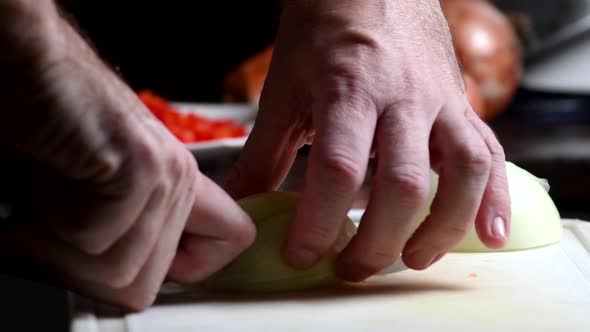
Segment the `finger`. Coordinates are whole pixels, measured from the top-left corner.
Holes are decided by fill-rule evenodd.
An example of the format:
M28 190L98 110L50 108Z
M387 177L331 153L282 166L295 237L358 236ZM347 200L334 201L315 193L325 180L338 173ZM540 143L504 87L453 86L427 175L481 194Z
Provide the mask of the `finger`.
M177 154L169 162L169 175L162 178L153 192L150 199L131 229L108 250L97 258L90 261L87 268L80 272L80 277L86 280L98 282L102 280L110 280L110 286L118 288L127 286L134 280L150 255L160 236L161 231L169 221L168 212L173 211L178 204L179 193L186 195L190 191L191 179L195 178L198 171L193 156L181 147ZM78 255L77 258L87 260L83 255Z
M109 299L115 299L120 302L125 300L124 304L129 307L136 310L142 310L153 303L166 276L169 270L175 255L186 222L190 213L192 203L200 190L200 180L205 177L199 173L198 174L185 177L184 182L187 183L184 190L178 190L173 200L174 203L167 218L168 221L162 230L160 238L148 260L138 274L136 279L129 287L119 290L107 287L101 296L105 296Z
M441 112L433 127L431 144L438 145L442 159L439 170L439 183L437 192L431 208L431 213L408 242L403 252L404 261L411 269L425 269L450 250L462 239L473 224L490 174L491 162L490 152L478 133L473 128L465 118L462 112L456 112L446 109Z
M40 190L37 194L44 214L42 217L52 228L60 238L86 253L92 255L98 255L103 253L107 250L122 236L131 228L150 198L150 194L153 190L152 184L146 181L129 186L128 192L124 195L111 196L87 192L81 189L77 185L58 178L57 174L44 174L39 178L40 184Z
M162 146L162 142L166 144L178 144L175 140L160 140L156 137L145 135L140 139L130 138L127 143L127 157L124 161L118 160L120 153L96 152L105 158L112 157L111 166L103 165L103 169L93 176L91 180L64 180L47 183L44 187L45 192L40 195L40 202L45 205L45 218L59 236L65 241L92 255L98 255L106 251L132 227L150 198L150 194L155 190L155 181L162 172L162 166L169 162L160 151L177 151L173 146ZM44 176L45 179L58 178L58 175Z
M472 110L467 110L466 116L476 130L481 135L491 154L492 162L492 166L489 179L485 190L479 211L476 218L475 225L478 236L484 244L490 248L500 248L504 246L509 238L510 230L511 206L508 184L504 151L491 129L484 123L480 119Z
M187 223L185 227L185 232L194 235L200 235L213 238L226 239L244 236L247 240L253 238L255 234L255 228L253 223L250 218L225 191L214 182L206 177L202 177L200 190L194 203Z
M272 98L276 98L277 93L267 92L265 87L261 101L260 111L252 131L238 160L232 170L225 187L229 194L236 199L262 192L275 190L287 175L296 157L297 150L307 142L310 133L305 132L306 128L310 127L308 118L302 117L290 118L289 114L301 115L306 112L280 112L284 109L293 106L285 105L283 99L279 102L274 102Z
M238 206L232 198L212 181L203 176L200 190L187 223L184 234L168 275L172 280L183 283L194 283L202 280L220 269L232 260L253 243L255 236L255 227L248 215Z
M86 266L80 270L79 277L85 280L99 283L105 280L109 280L109 286L116 288L122 288L132 283L152 252L161 230L165 225L166 212L169 204L163 202L164 194L163 190L157 189L152 195L141 214L135 222L134 226L105 252L99 255L89 256L82 252L70 255L71 265Z
M172 200L173 204L165 218L169 221L162 230L161 235L150 255L148 260L143 265L133 282L122 288L116 287L111 279L89 280L80 272L86 269L95 269L98 257L88 256L86 260L80 259L81 253L48 232L32 231L22 232L19 236L26 249L40 262L51 270L58 280L79 293L136 310L143 310L153 302L169 268L177 248L179 240L196 194L198 183L194 181L194 176L187 176L185 190L179 189Z
M376 123L377 112L374 105L341 101L318 111L314 122L318 124L316 137L310 155L309 167L306 174L305 184L295 218L290 228L289 237L284 248L286 260L296 268L305 269L312 266L329 251L336 240L347 212L350 208L354 196L360 188L364 180Z
M419 217L423 210L428 196L430 183L430 173L428 149L428 143L431 123L421 115L425 112L409 109L397 109L387 111L380 117L376 134L377 161L373 188L368 206L362 218L358 232L349 245L340 255L337 266L337 270L343 279L351 281L360 281L390 265L399 258L404 245L416 228Z

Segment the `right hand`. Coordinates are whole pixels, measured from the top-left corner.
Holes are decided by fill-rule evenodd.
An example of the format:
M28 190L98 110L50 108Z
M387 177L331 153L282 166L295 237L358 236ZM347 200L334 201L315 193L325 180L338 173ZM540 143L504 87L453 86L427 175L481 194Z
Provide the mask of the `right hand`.
M447 25L438 0L402 1L378 0L292 0L285 2L268 76L262 93L257 121L228 184L228 189L235 198L276 189L288 173L299 148L305 144L312 144L300 202L284 247L285 258L294 268L309 269L329 252L342 228L342 222L366 176L371 152L375 155L371 194L357 233L336 261L336 269L342 278L349 281L364 280L390 265L401 257L407 266L414 269L428 268L458 244L474 224L482 243L491 248L503 247L508 238L511 213L503 149L491 130L475 114L465 98L463 84ZM440 182L428 217L421 224L417 223L430 195L430 169L438 173Z
M59 15L50 1L42 1L42 9L28 8L38 15L30 15L24 19L43 18L29 22L30 29L20 29L14 26L2 27L0 41L11 43L2 47L15 51L8 57L0 58L5 78L0 78L0 92L5 108L0 117L0 142L22 156L7 162L34 165L38 178L30 189L35 193L39 222L19 225L7 232L0 233L0 246L4 254L8 251L31 257L48 271L52 279L82 294L140 311L152 304L162 283L167 276L173 280L188 283L202 280L221 268L253 242L255 230L251 220L223 190L200 172L193 157L143 105L132 91L104 66L84 42ZM28 32L22 41L16 31L38 31L38 36ZM23 59L24 66L9 65L11 60L17 62Z

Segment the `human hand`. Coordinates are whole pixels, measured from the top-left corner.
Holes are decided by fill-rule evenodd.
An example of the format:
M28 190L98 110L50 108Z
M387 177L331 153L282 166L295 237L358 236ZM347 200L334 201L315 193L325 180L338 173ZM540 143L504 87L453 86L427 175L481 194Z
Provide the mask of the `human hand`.
M255 231L250 219L224 191L200 172L192 155L150 113L127 86L106 68L72 28L60 18L53 6L44 6L45 12L27 16L30 30L39 30L26 36L32 44L20 41L21 49L13 46L14 55L0 64L7 75L0 79L0 91L5 108L0 117L0 142L20 156L6 162L33 165L37 179L32 183L39 222L19 225L9 231L0 233L0 246L4 254L9 251L31 257L48 271L51 278L80 293L137 310L150 306L165 278L182 282L198 282L221 268L252 243ZM20 58L24 65L6 66L11 59L17 63ZM19 42L16 34L9 38Z
M481 240L489 247L502 247L509 234L510 206L503 150L492 132L475 114L466 100L461 75L455 57L447 24L437 0L407 1L386 1L324 0L312 1L286 1L269 72L261 98L259 117L228 185L233 196L238 197L275 189L287 175L298 148L313 141L301 200L285 248L285 257L295 267L308 268L327 252L336 239L353 198L364 180L371 151L376 155L375 180L367 209L357 234L341 254L336 268L343 278L353 281L362 280L386 267L403 255L405 264L414 269L427 268L455 246L474 223ZM417 230L417 219L426 202L431 168L441 177L430 215Z

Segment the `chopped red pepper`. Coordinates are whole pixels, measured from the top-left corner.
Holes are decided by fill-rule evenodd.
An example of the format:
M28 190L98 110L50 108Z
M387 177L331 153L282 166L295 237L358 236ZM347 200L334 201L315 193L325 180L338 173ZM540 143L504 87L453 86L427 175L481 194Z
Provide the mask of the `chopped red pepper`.
M139 97L156 118L162 122L174 136L184 143L190 143L199 142L217 139L243 137L248 135L244 126L230 119L214 120L194 114L185 114L177 110L164 99L150 91L146 90L139 93Z

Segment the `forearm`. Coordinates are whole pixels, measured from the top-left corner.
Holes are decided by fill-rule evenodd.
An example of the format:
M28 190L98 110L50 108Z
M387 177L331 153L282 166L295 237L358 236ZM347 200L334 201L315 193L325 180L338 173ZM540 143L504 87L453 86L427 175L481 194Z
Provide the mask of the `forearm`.
M93 164L111 168L106 160L118 155L117 149L127 143L121 136L137 132L141 126L136 119L146 117L147 113L132 91L99 58L89 45L60 14L51 0L41 0L42 6L24 6L40 0L19 0L21 5L18 10L13 10L10 20L0 20L4 24L0 29L0 40L2 48L11 50L0 58L0 69L5 75L0 76L0 97L3 103L0 112L0 143L11 146L27 156L52 166L63 174L78 178L91 176Z
M45 90L43 79L45 70L59 47L57 42L61 33L62 21L52 0L0 0L0 49L0 71L4 74L0 75L0 97L2 101L2 107L0 111L0 142L6 145L14 145L18 142L23 143L21 134L26 131L30 134L41 129L32 127L36 122L48 120L45 112L31 112L41 107L33 107Z
M12 78L29 69L33 63L39 61L42 55L48 51L50 47L52 36L56 35L54 31L58 27L59 17L53 1L47 0L0 0L0 45L2 48L0 55L0 64L2 72L9 75L3 75L2 82L5 86L8 78Z

